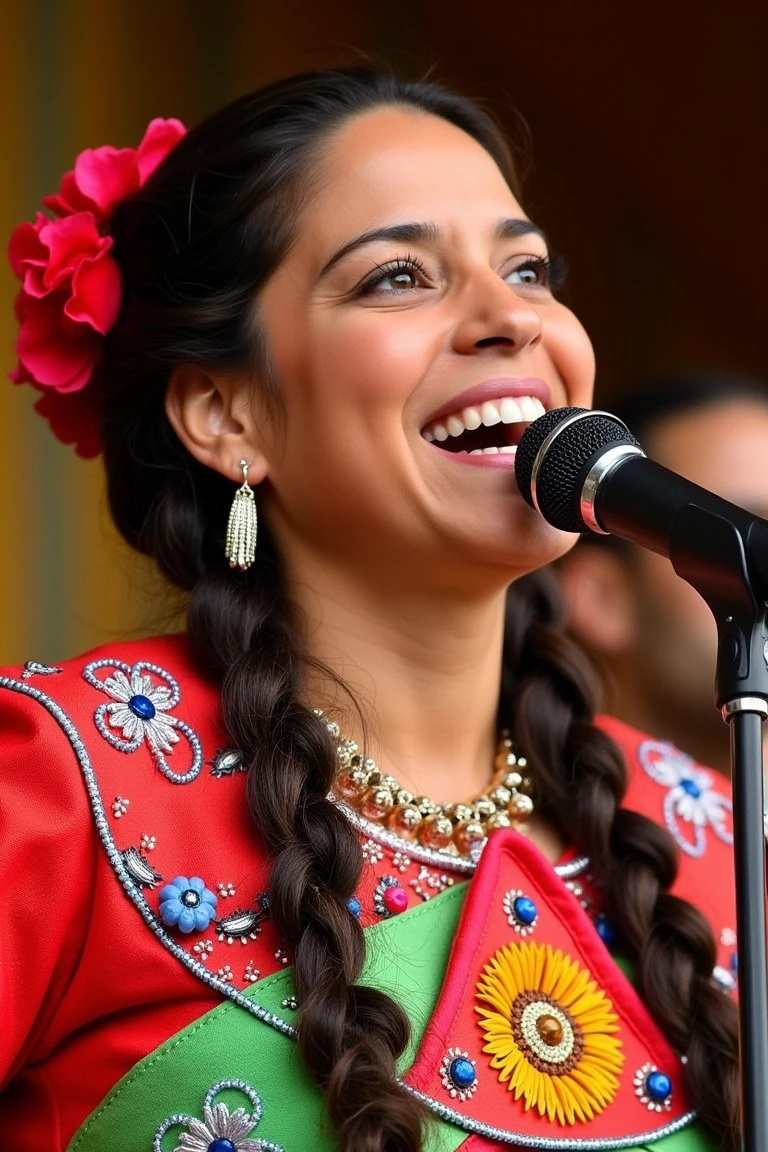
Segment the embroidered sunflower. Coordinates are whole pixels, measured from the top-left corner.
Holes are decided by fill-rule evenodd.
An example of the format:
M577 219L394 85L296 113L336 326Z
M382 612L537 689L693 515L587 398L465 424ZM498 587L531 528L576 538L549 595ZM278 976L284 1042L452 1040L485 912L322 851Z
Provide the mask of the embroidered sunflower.
M615 1034L619 1031L618 1018L609 1000L592 979L589 972L559 950L531 942L507 945L498 950L484 969L477 985L477 1011L486 1042L483 1050L491 1055L490 1063L517 1100L524 1099L526 1109L535 1108L539 1114L564 1125L592 1119L613 1101L619 1086L619 1077L624 1061L620 1041Z

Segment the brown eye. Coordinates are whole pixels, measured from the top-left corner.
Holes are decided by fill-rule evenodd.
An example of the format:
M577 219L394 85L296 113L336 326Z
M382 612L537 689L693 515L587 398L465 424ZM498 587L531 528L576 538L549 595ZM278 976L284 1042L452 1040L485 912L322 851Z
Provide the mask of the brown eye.
M362 286L361 294L392 293L412 290L425 281L424 265L414 257L408 257L379 266L367 279Z

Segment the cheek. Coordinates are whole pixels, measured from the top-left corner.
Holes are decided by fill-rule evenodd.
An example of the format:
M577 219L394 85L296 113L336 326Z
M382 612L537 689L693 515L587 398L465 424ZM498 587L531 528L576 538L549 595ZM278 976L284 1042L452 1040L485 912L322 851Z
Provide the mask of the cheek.
M572 312L559 304L554 311L546 316L543 329L544 341L555 365L567 388L569 404L584 407L591 406L595 372L595 360L593 347L585 329Z
M400 406L418 384L434 358L438 343L423 323L396 313L390 317L363 313L355 318L336 323L329 317L322 318L313 328L312 339L308 341L303 365L298 368L308 383L312 380L325 395L331 386L337 401L345 394L363 404L367 398L388 398Z

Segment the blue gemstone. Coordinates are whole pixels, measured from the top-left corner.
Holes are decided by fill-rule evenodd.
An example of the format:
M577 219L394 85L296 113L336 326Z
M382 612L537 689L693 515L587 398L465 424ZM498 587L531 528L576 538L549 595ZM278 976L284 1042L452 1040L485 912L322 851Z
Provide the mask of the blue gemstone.
M616 931L610 920L601 912L596 918L595 924L598 934L606 947L611 948L614 944L616 940Z
M735 976L738 972L738 955L736 952L732 952L730 959L730 967Z
M695 799L701 797L701 788L693 780L685 778L681 780L680 784L683 790L690 796Z
M517 896L513 902L513 913L515 918L520 924L528 926L532 924L536 919L537 915L537 906L531 899L525 896Z
M236 1147L229 1139L219 1138L212 1142L208 1147L207 1152L236 1152Z
M347 902L347 907L354 916L358 918L361 916L362 907L358 898L352 897Z
M451 1062L449 1068L449 1076L457 1088L464 1089L470 1088L475 1082L477 1078L475 1068L471 1061L464 1057L456 1057Z
M646 1078L645 1084L647 1093L651 1100L660 1103L664 1102L670 1097L672 1090L672 1084L670 1078L662 1072L658 1071L652 1071Z
M131 712L142 720L150 720L154 718L156 714L156 708L149 698L140 694L131 697L127 704Z

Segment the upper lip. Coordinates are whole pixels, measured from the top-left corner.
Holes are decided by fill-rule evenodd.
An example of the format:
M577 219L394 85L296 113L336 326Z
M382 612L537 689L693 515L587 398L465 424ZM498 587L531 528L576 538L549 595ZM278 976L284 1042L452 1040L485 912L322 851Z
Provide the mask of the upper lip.
M450 398L423 421L422 427L426 427L466 408L480 406L483 402L507 397L530 396L537 397L548 411L552 407L549 387L542 379L530 377L508 377L490 379L473 386Z

